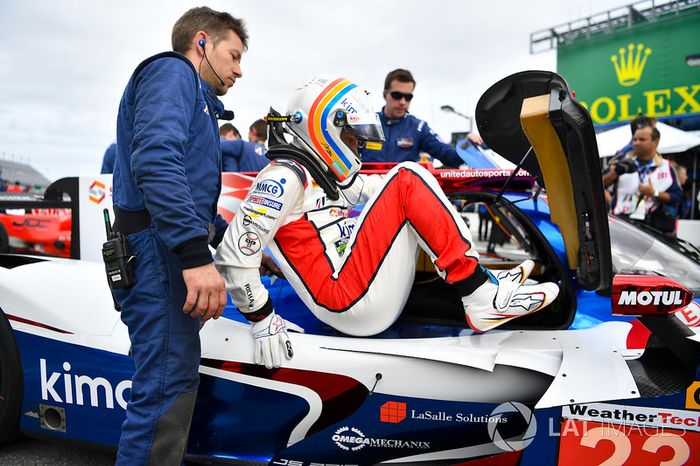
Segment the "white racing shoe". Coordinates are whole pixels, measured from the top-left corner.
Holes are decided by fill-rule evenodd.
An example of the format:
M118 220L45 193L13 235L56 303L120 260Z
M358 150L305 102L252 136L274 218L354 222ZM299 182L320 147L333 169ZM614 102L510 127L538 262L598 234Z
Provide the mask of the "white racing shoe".
M462 298L467 320L471 328L478 332L488 331L514 319L537 312L553 302L559 292L558 286L550 282L532 285L522 285L534 268L534 261L526 260L517 267L494 274L496 281L488 280L476 289L473 293Z

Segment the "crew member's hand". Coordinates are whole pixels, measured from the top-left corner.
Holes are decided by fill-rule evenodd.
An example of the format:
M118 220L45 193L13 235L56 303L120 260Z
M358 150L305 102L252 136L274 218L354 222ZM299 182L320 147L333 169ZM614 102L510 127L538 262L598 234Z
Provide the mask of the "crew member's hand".
M483 145L484 143L483 139L481 138L479 134L471 132L467 134L467 138L472 142L477 145Z
M227 301L225 285L224 281L212 262L205 265L193 268L183 270L183 277L187 291L187 295L183 309L184 312L190 314L192 318L201 318L202 321L206 321L212 318L218 318L223 311Z
M292 345L287 333L286 323L284 319L278 315L273 310L266 318L258 322L253 323L251 327L252 335L255 341L254 360L256 364L264 365L268 369L281 367L283 357L289 360L293 357L293 352Z
M281 270L272 258L272 257L263 252L262 257L261 265L259 269L260 275L263 276L275 275L279 278L284 278L283 272Z

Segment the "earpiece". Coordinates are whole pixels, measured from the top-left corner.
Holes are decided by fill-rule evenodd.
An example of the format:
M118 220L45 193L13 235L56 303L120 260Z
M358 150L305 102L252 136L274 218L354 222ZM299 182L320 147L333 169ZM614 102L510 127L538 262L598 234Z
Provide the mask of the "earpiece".
M205 38L198 40L198 44L202 49L203 53L203 57L207 62L210 68L216 77L220 82L223 87L225 85L224 81L220 78L218 74L211 64L208 57L207 56L205 47L207 42ZM201 64L201 59L200 62Z

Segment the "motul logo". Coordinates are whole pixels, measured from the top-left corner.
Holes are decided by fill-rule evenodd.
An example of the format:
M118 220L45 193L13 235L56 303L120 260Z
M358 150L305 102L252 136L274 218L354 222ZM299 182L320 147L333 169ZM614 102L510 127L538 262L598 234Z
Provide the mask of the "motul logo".
M640 292L634 291L622 291L617 305L626 305L630 306L641 305L664 305L668 306L675 305L682 305L683 303L680 290L673 291L644 291Z

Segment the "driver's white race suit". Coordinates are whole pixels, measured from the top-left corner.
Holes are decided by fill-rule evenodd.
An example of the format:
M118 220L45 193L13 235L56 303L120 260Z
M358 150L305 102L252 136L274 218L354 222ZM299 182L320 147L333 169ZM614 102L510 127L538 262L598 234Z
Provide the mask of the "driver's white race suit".
M470 232L442 191L436 180L426 169L412 162L402 163L385 175L358 175L350 186L343 190L339 200L333 202L315 183L307 170L292 161L277 159L259 173L217 250L216 261L235 305L252 321L260 320L272 310L268 293L261 283L259 271L263 249L269 246L285 276L306 305L323 322L346 334L360 336L377 334L390 326L398 317L408 297L414 278L418 246L428 253L440 275L448 282L464 285L470 292L486 280L485 272L478 266L478 252L473 248ZM354 206L365 204L360 214Z

